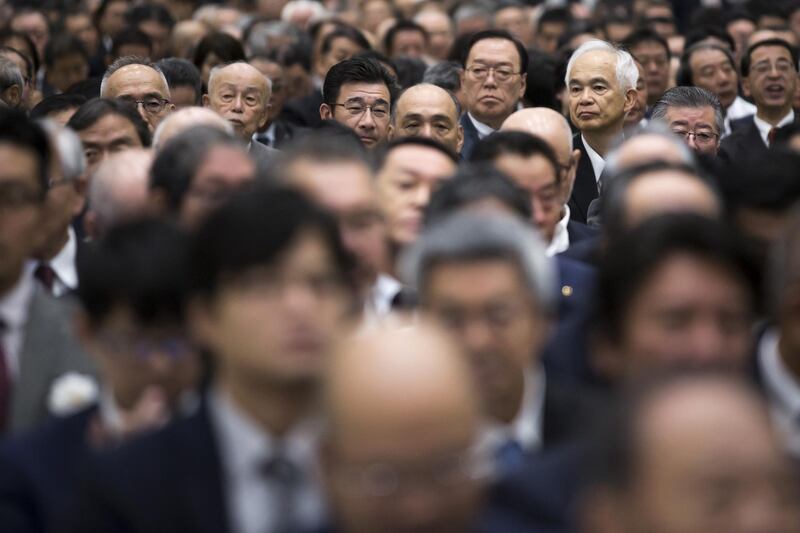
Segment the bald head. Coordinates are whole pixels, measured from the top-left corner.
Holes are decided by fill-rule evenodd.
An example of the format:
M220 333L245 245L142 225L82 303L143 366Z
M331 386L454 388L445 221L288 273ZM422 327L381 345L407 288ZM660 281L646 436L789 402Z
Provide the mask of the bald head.
M168 84L162 72L148 64L131 62L129 65L124 63L130 61L140 61L140 59L128 57L120 59L108 69L101 83L101 98L123 99L136 106L141 116L148 124L152 133L159 124L174 108L170 101L171 97Z
M233 126L213 111L207 108L199 107L187 107L172 114L163 121L156 130L153 139L153 149L157 151L170 139L187 130L192 127L201 125L213 127L233 136L234 132Z
M692 164L691 154L684 148L683 144L663 135L655 134L640 134L622 144L614 156L610 157L613 163L608 166L613 166L615 171L622 170L659 161L678 164Z
M232 124L237 135L248 143L253 134L266 124L268 118L269 104L271 93L271 84L268 78L254 67L244 62L237 62L228 65L212 69L208 83L208 94L203 96L203 103Z
M501 126L500 131L520 131L540 137L550 145L559 157L567 157L573 148L573 136L569 124L564 116L549 108L537 107L523 109L515 112L508 117Z
M431 138L443 143L458 153L463 145L463 128L459 125L460 107L456 98L446 90L433 84L423 83L409 88L397 99L389 134L391 138L395 138L415 136Z

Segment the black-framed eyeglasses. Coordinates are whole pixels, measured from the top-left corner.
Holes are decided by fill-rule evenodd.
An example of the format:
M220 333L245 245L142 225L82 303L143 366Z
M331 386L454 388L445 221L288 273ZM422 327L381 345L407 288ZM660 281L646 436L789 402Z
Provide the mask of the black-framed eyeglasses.
M480 65L476 66L471 66L465 69L474 79L482 81L488 78L490 72L493 72L496 80L500 82L507 82L514 76L519 74L522 72L515 71L510 67L501 66L499 67L491 67Z
M161 113L170 102L169 100L157 97L149 97L139 100L129 97L124 97L124 96L117 99L137 107L141 104L143 108L148 114L155 115Z
M348 114L352 117L360 117L369 109L374 117L379 119L387 117L390 111L388 104L382 103L377 103L369 105L359 102L347 102L343 104L339 103L333 104L336 106L343 107Z
M709 131L698 131L700 132L676 129L672 130L674 134L684 137L687 141L689 138L694 137L695 142L698 144L708 144L716 141L719 136L717 133Z

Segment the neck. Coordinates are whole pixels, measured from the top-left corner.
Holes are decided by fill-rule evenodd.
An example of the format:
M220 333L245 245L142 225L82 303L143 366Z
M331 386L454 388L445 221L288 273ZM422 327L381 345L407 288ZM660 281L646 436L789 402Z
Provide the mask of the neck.
M791 105L781 108L759 108L756 114L759 118L773 126L775 126L792 110Z
M615 137L621 133L622 129L622 122L620 126L615 128L601 131L586 131L582 133L586 141L601 157L605 158Z
M485 117L472 113L473 117L480 122L485 124L495 130L499 130L508 115L501 117Z
M246 382L234 378L220 369L220 375L217 381L220 390L228 394L237 407L258 423L263 430L272 435L281 436L287 433L301 420L306 417L316 403L316 384L291 385L267 384L254 380Z
M785 367L795 379L795 380L800 381L800 354L794 352L790 347L786 345L785 339L786 335L781 335L778 345L778 353Z
M53 239L52 241L45 244L36 255L35 258L44 261L50 261L65 247L69 239L69 233L68 230L63 232L57 239Z

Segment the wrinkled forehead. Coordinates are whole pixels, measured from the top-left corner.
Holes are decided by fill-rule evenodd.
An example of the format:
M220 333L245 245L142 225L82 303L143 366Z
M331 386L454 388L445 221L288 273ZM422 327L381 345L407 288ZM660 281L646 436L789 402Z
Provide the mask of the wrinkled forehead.
M403 116L407 114L414 113L425 115L433 115L438 114L445 115L457 121L457 109L452 97L443 89L433 86L429 87L413 87L403 93L397 101L397 110L398 116Z
M239 90L243 91L248 90L257 90L262 93L266 94L268 90L267 78L253 66L242 64L226 66L214 73L210 82L210 90L216 91L219 87L234 87Z
M586 53L576 58L569 75L570 81L574 80L581 81L594 78L603 78L612 83L616 82L617 55L612 52L604 50L594 50Z
M124 96L141 97L150 94L157 94L164 98L170 98L169 89L165 82L164 78L154 69L148 66L139 64L125 66L119 69L108 78L108 86L109 96L114 98Z

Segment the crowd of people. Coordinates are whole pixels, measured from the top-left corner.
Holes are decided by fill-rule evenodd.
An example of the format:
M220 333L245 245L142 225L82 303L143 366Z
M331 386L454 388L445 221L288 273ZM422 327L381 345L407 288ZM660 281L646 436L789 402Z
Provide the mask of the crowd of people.
M0 532L5 533L315 533L331 532L786 533L800 531L800 0L0 0Z

